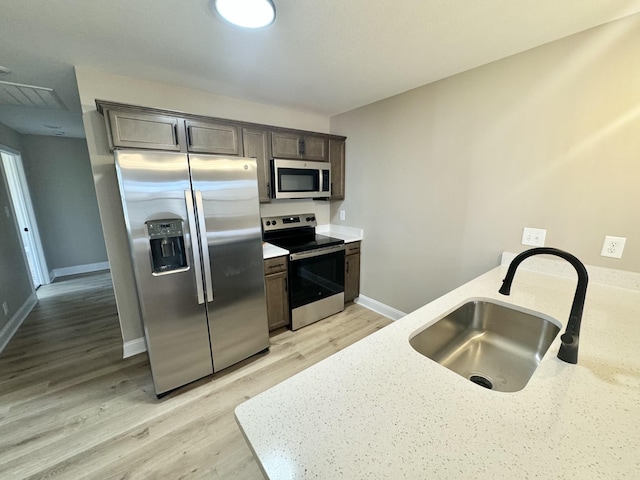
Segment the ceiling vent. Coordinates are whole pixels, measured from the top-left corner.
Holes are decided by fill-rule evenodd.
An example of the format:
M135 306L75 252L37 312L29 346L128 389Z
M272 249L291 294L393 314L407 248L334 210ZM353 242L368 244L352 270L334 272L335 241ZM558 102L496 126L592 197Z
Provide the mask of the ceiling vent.
M21 84L3 81L0 81L0 104L8 105L34 107L54 109L61 109L66 110L66 107L53 89L48 88Z

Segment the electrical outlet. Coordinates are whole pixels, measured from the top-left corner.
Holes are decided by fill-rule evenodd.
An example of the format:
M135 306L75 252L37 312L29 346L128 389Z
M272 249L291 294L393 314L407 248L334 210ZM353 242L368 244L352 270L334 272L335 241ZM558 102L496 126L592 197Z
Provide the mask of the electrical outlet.
M614 258L621 258L623 253L624 247L626 242L626 238L624 237L605 236L601 252L601 256L609 257Z
M523 230L522 241L520 242L524 245L528 245L532 246L543 247L545 243L546 235L546 229L541 229L525 227Z
M2 303L2 306L4 313L5 316L8 316L9 312L9 310L7 302L6 301Z
M346 218L346 214L345 210L340 210L339 213L339 217L341 221L344 221Z

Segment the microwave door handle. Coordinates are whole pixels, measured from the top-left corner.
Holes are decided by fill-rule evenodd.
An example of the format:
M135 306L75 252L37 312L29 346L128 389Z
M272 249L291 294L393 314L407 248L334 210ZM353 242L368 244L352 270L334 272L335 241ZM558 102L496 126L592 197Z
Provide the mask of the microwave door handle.
M189 232L191 241L191 246L193 254L193 262L196 285L198 304L204 304L204 293L202 277L202 268L200 250L198 239L192 194L191 190L185 190L184 193L186 205L189 228Z
M319 172L320 178L320 194L324 193L325 191L329 191L329 189L331 182L330 174L330 170L326 170L322 167ZM325 185L325 182L325 172L329 173L328 174L326 179L327 181Z
M212 283L212 277L210 263L209 251L207 235L206 223L205 221L202 194L200 190L195 190L196 208L197 210L198 224L201 236L202 250L204 274L205 277L207 302L212 302L214 298Z

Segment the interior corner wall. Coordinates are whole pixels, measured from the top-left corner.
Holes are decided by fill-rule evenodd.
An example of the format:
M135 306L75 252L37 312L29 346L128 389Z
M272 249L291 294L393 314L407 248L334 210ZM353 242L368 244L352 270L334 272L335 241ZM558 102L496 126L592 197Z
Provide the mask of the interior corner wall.
M20 151L22 147L21 140L21 135L17 132L12 129L1 123L0 124L0 145L8 147L16 151Z
M96 110L95 100L99 99L121 103L179 111L202 115L326 133L329 129L329 117L220 96L170 85L111 74L77 66L75 70L83 113L83 120L106 247L109 260L124 343L131 342L144 336L125 226L116 176L113 155L109 150L104 119ZM311 205L322 210L318 216L328 220L330 208L327 201L321 204L298 202L288 204L291 208L308 210ZM276 204L262 207L263 214L269 214L283 207Z
M331 132L346 136L346 200L331 204L332 223L358 226L366 231L362 249L362 294L403 311L411 311L497 265L501 251L519 252L529 247L521 245L523 226L547 229L546 245L570 251L587 264L640 272L640 224L638 220L640 159L640 14L622 19L331 118ZM622 260L599 256L605 234L628 238ZM347 222L340 222L337 211L345 209Z
M18 230L14 216L8 217L5 213L5 206L12 213L11 202L3 169L0 165L0 298L0 303L7 301L9 311L7 316L0 308L0 345L3 341L2 333L12 319L23 307L33 294L33 286L23 252ZM20 134L0 123L0 146L4 146L17 151L21 150Z
M48 268L52 270L107 262L106 251L102 232L88 152L85 139L35 135L22 135L22 158Z

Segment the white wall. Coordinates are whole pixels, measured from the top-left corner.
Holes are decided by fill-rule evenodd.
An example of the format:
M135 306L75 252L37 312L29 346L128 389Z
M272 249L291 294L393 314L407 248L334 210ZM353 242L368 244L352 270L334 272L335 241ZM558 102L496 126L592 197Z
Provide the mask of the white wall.
M331 204L332 221L365 228L366 239L362 246L362 293L407 313L498 264L500 252L524 250L520 242L523 226L548 229L547 244L572 252L588 264L640 272L640 62L640 15L632 16L331 118L331 131L346 136L346 200ZM605 234L628 237L623 259L617 260L599 256ZM339 222L339 209L345 209L347 222Z
M34 135L22 135L22 158L47 263L50 270L66 269L106 262L106 251L100 223L95 191L89 158L85 139Z
M104 236L112 274L124 343L143 337L143 332L136 295L135 282L129 256L127 240L112 154L109 152L104 119L96 110L95 101L97 99L238 120L326 133L329 129L329 118L322 116L230 98L170 85L119 76L76 66L76 76L83 112L83 118ZM309 202L290 203L286 207L276 204L263 208L263 214L278 213L281 208L291 208L291 213L302 213L316 209L319 218L329 220L329 202Z

